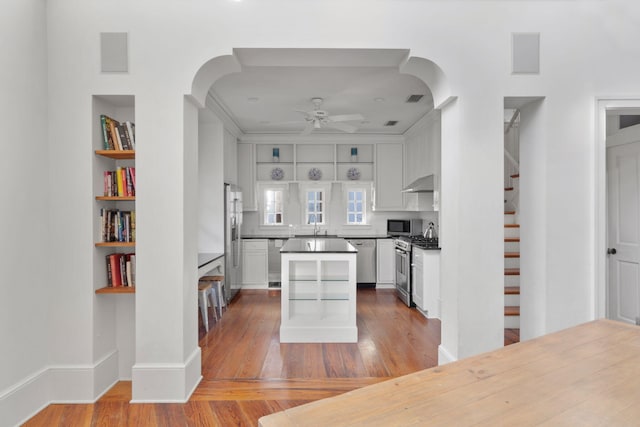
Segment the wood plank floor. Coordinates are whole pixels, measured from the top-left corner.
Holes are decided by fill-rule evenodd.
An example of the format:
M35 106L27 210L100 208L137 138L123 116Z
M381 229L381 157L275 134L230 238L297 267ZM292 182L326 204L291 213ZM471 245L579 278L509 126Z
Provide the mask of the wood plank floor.
M280 291L242 290L219 322L210 319L211 330L205 335L202 325L200 331L200 345L202 349L202 381L188 402L184 404L129 404L131 397L131 382L119 382L94 404L52 404L28 421L24 426L124 426L255 426L261 416L327 397L334 396L363 386L431 367L437 365L437 348L440 343L440 322L435 319L425 319L417 310L407 308L396 298L394 290L360 289L358 293L357 306L358 344L279 344Z

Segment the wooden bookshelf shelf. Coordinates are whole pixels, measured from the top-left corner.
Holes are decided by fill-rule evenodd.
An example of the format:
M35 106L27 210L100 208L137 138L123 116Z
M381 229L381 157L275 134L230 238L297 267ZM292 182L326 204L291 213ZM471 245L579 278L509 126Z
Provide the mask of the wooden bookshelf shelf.
M96 196L96 200L101 201L135 201L135 196Z
M97 247L135 247L136 243L137 242L99 242L94 244Z
M131 287L127 286L128 287L106 287L98 289L94 292L97 294L128 294L135 293L135 287Z
M135 150L95 150L96 155L98 155L118 160L135 159Z

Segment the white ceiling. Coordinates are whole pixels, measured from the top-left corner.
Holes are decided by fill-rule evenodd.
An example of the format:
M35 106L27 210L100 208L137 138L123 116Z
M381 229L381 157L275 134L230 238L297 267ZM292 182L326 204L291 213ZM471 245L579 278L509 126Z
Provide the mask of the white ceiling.
M365 120L345 122L360 129L355 133L401 135L434 107L430 90L423 81L411 75L399 73L399 68L408 57L408 51L401 49L234 49L234 55L241 67L241 72L227 75L216 81L210 90L210 94L220 107L244 134L300 133L305 127L304 114L295 110L311 111L314 107L311 98L318 97L325 99L320 108L332 115L361 114ZM407 97L417 94L425 96L417 103L406 103ZM343 133L338 130L328 128L314 129L313 133ZM397 125L389 127L383 124L391 120L398 120Z

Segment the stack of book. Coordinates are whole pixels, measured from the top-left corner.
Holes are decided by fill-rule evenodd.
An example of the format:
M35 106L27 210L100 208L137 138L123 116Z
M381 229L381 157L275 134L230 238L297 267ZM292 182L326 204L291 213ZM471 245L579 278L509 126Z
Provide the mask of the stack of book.
M136 271L135 264L135 253L113 253L106 256L107 284L108 287L135 287L135 282Z
M129 196L135 196L135 189L136 185L135 176L135 167L119 167L114 171L104 171L104 196L116 196L120 197Z
M121 123L111 117L104 115L100 115L103 137L103 145L105 150L135 150L135 127L134 123L127 121Z
M136 227L135 220L135 210L129 211L122 211L118 209L110 209L100 208L100 232L102 242L135 242L135 231Z

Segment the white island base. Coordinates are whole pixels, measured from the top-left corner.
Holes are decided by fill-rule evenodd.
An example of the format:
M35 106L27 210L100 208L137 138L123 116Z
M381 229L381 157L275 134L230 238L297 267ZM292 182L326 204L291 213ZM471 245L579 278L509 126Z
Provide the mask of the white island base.
M282 253L281 315L280 342L285 343L357 343L356 308L356 249L343 239L290 239L283 248ZM305 243L296 243L290 240L301 240ZM306 250L293 251L301 248Z

